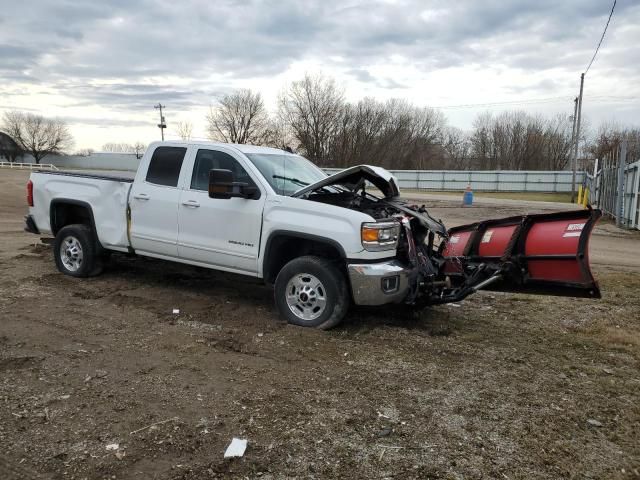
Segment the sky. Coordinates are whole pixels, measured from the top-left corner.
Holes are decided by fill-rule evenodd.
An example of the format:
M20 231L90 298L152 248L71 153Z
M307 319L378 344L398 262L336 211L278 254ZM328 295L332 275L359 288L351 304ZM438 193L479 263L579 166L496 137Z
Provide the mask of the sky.
M298 2L290 0L245 2L200 0L84 0L0 0L0 114L8 110L28 111L66 120L75 139L75 149L92 148L98 150L107 142L148 142L159 139L158 112L152 107L159 102L166 106L167 138L177 138L177 122L191 121L194 137L206 138L206 114L219 96L241 87L261 92L270 111L276 111L279 91L306 73L322 73L335 79L350 102L368 96L383 100L402 97L417 105L442 108L450 125L469 130L479 112L521 109L536 114L573 113L573 98L578 94L580 77L592 57L611 8L610 0L448 0L318 1ZM639 0L619 0L605 39L585 81L583 113L592 129L605 120L626 125L640 126L640 4Z

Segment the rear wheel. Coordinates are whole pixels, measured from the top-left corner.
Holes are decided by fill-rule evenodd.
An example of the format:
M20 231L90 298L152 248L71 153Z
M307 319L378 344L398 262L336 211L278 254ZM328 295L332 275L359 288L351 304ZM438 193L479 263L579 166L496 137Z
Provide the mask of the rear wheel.
M275 301L280 313L289 323L301 326L328 329L338 324L346 315L349 305L349 294L346 280L343 273L329 260L314 256L304 256L292 260L284 266L277 276L274 289Z
M57 234L54 243L54 257L58 270L64 274L76 277L86 277L96 275L100 273L102 269L102 263L101 259L97 253L98 246L95 238L90 228L81 224L76 224L63 227Z

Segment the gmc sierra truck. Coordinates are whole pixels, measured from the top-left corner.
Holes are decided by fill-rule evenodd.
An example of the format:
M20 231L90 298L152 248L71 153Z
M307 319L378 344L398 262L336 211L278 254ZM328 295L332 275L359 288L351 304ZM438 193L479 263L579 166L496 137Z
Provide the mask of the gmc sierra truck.
M601 212L592 209L483 221L449 230L423 207L401 200L397 180L385 169L364 165L352 167L330 176L300 155L265 147L205 142L157 142L150 145L133 177L54 171L35 171L27 184L29 213L26 217L26 231L55 237L53 254L59 272L76 277L97 276L111 251L146 256L260 278L274 287L275 304L283 317L292 324L327 329L342 321L351 303L365 305L403 303L418 307L459 301L480 289L597 298L601 296L588 264L588 240Z

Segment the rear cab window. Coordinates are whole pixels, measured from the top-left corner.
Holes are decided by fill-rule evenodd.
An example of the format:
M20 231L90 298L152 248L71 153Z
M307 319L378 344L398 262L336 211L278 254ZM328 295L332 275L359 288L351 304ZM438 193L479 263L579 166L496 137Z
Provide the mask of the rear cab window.
M152 184L173 187L177 187L181 169L187 148L183 147L176 147L162 146L155 149L149 164L145 181Z

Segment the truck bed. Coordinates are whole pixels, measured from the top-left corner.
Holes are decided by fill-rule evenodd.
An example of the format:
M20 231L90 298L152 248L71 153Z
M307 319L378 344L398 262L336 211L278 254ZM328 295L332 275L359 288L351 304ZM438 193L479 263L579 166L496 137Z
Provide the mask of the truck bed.
M38 170L32 173L30 179L33 186L34 205L29 212L35 222L37 229L44 234L55 234L50 223L51 217L55 215L55 209L59 204L74 205L89 209L94 220L99 243L106 248L126 252L129 246L127 231L127 215L128 196L136 172L59 171Z

